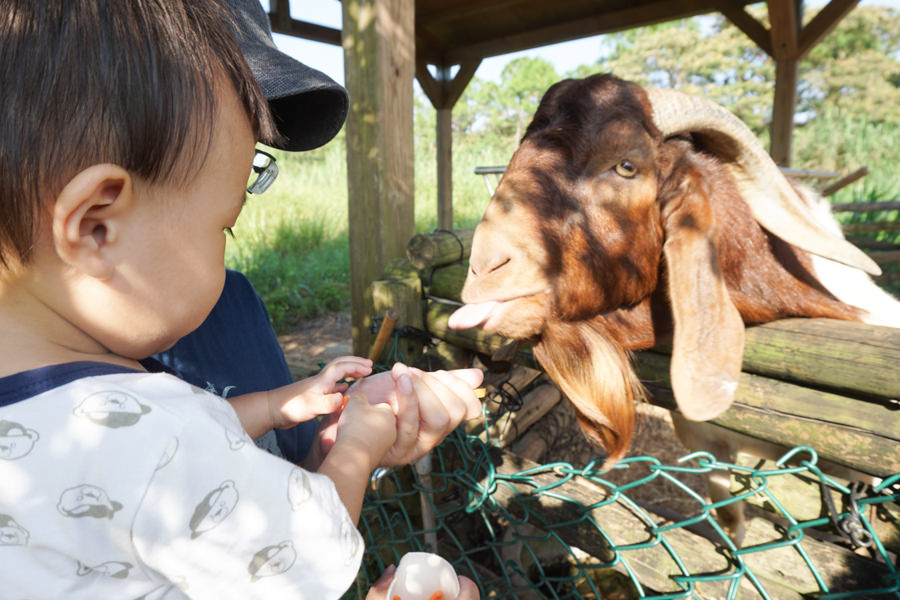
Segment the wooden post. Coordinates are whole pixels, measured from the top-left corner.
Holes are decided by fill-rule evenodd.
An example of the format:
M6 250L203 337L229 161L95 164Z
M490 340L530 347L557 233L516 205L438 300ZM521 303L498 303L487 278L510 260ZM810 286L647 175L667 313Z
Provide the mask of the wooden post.
M791 153L793 122L796 103L796 91L798 75L798 60L776 60L776 77L773 106L773 112L770 133L770 153L775 163L781 166L789 166L791 161Z
M720 10L728 19L776 61L776 79L770 135L770 153L776 163L782 166L790 165L793 122L796 106L796 90L798 78L798 62L829 32L858 4L859 0L831 0L823 8L807 25L802 27L802 2L798 0L771 0L767 1L769 20L773 25L769 31L747 12L743 3L735 0L720 0Z
M437 175L437 229L453 230L452 181L452 108L437 108L436 113Z
M424 92L436 110L437 174L437 225L439 229L453 229L452 194L452 109L480 64L480 60L463 63L455 75L451 75L450 65L438 65L436 77L432 75L424 61L417 64L416 75Z
M353 345L355 354L365 355L371 343L367 325L371 315L366 314L365 292L392 258L404 257L406 244L415 232L414 219L414 184L412 83L415 73L414 0L344 0L343 5L343 44L345 59L345 80L351 101L346 128L348 174L349 236Z
M771 24L772 55L776 62L776 78L771 129L770 153L774 161L781 166L789 166L791 158L791 141L796 102L796 91L798 70L799 38L802 20L802 3L798 0L768 1L768 8Z

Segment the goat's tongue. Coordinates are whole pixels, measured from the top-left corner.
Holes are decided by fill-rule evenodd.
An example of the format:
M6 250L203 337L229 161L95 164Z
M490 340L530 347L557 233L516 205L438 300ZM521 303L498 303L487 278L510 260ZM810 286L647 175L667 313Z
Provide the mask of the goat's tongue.
M479 326L485 322L496 307L500 306L500 302L482 302L484 303L466 304L459 308L449 317L448 326L452 329L465 329Z

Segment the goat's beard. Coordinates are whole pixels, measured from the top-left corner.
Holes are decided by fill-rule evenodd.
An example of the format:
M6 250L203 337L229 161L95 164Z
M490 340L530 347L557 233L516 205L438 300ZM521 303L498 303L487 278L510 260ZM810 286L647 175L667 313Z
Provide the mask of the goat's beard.
M574 405L579 423L589 439L603 447L607 454L607 467L624 456L631 441L635 423L635 402L645 400L646 394L632 367L630 356L603 328L593 321L568 322L550 321L533 349L534 355L551 378Z

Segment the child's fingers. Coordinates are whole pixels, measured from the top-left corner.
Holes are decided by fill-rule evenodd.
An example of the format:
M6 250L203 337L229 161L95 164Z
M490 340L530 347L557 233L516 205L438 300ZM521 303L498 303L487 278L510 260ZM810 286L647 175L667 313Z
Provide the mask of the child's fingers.
M352 377L356 378L363 377L371 373L372 369L372 361L366 358L351 356L345 356L333 360L322 369L319 375L335 382L346 377Z
M321 394L313 394L302 400L296 398L286 404L282 408L282 412L290 423L288 428L298 423L312 420L318 416L331 414L339 410L342 404L343 394L339 392L334 393Z

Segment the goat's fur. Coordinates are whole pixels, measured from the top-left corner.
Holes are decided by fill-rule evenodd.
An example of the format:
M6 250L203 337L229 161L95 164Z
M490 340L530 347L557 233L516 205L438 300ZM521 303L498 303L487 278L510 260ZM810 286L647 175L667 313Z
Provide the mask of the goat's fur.
M604 446L611 461L624 456L634 428L634 402L644 394L631 366L628 351L652 347L673 337L672 385L682 412L696 421L711 418L729 406L742 360L744 325L797 316L868 320L868 309L842 301L860 301L829 290L816 275L817 266L810 254L768 232L758 224L725 157L715 155L702 144L703 137L686 131L666 138L654 122L654 111L643 88L606 74L559 82L547 91L493 196L474 237L468 277L461 296L466 305L451 318L451 327L479 326L510 338L533 341L535 356L576 407L585 433ZM880 323L900 325L900 303L884 295ZM823 229L836 227L829 215ZM868 277L859 273L871 289L877 289ZM807 189L798 194L816 201Z

